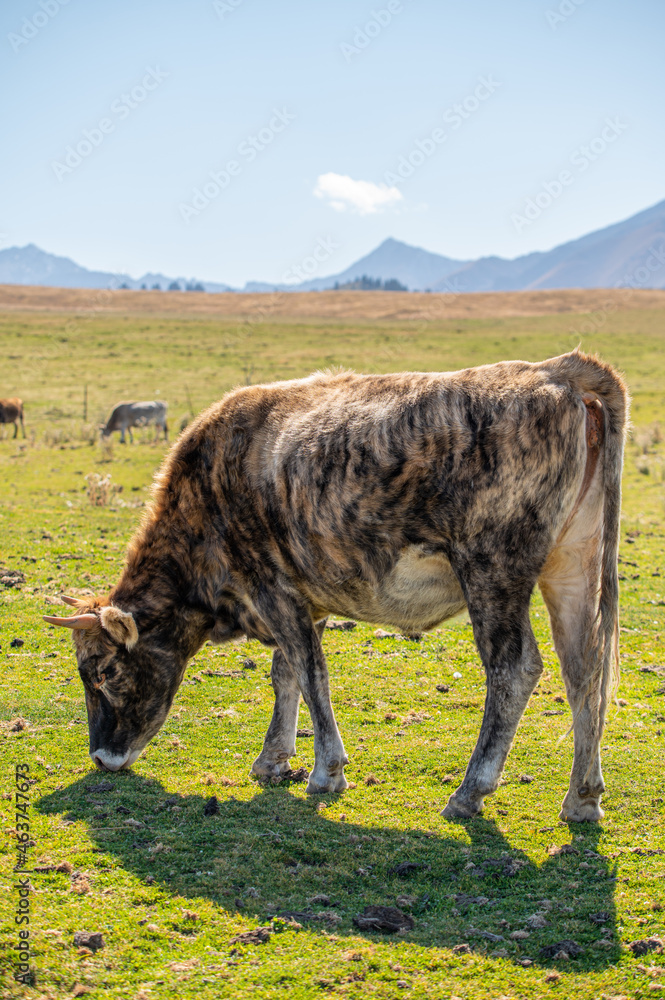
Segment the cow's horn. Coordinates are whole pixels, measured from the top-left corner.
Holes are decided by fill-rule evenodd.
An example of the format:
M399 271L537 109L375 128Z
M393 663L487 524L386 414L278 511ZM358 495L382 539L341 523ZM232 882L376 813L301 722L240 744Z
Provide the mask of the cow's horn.
M61 599L64 603L73 607L84 607L86 602L78 598L73 597L65 595L61 595Z
M43 616L43 620L53 625L64 626L73 629L100 628L100 623L98 618L93 612L69 617L47 616Z

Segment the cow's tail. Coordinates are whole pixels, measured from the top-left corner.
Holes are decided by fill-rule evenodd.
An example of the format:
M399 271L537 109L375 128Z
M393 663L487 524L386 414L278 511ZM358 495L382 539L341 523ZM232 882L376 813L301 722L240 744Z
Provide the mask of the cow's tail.
M602 554L597 613L587 636L585 658L590 668L588 692L598 691L598 715L594 735L599 748L609 703L616 691L619 679L619 610L618 552L620 529L621 490L624 444L629 422L629 393L621 375L608 364L576 350L555 360L561 363L558 370L566 381L581 395L591 394L599 400L603 409L604 439L602 449L603 513Z

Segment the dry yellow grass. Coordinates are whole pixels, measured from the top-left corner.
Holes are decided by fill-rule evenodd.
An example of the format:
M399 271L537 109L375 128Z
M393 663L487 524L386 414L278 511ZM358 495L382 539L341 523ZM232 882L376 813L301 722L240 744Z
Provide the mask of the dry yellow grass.
M457 294L344 291L297 293L223 293L219 294L95 289L77 289L14 285L0 285L0 309L96 314L119 313L126 314L251 319L255 322L279 318L298 319L411 320L433 321L450 319L533 316L561 313L578 313L665 308L665 290L634 289L573 289L515 292Z

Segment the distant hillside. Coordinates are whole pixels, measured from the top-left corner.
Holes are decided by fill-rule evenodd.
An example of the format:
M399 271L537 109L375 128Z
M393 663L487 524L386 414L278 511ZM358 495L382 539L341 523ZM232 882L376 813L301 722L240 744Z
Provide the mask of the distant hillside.
M456 260L403 243L389 237L373 251L343 271L329 276L307 280L300 284L272 284L260 282L247 282L242 292L283 291L314 291L325 290L339 286L349 286L365 277L385 281L396 280L411 291L425 290L465 264L465 261Z
M440 255L388 238L368 255L362 258L344 271L326 278L319 278L304 282L297 287L299 291L320 290L332 288L337 282L340 286L360 280L364 276L384 281L395 279L412 291L431 289L433 284L458 270L465 262Z
M174 278L161 274L149 273L135 281L126 274L88 270L68 258L47 253L32 243L24 247L13 247L0 251L0 283L79 288L117 288L124 286L133 289L140 289L142 285L152 289L157 284L164 291L175 281L184 291L186 284L197 285L196 279ZM208 282L199 282L207 292L219 292L232 290L227 285Z
M390 238L344 271L325 277L317 277L295 285L248 282L242 290L246 293L285 291L320 291L336 288L386 288L386 282L395 281L412 291L465 293L574 288L602 288L624 286L665 289L665 200L658 204L625 220L545 252L531 253L511 260L494 256L468 261L453 259L415 247ZM68 258L53 255L31 245L0 250L0 284L37 285L76 288L154 288L157 284L163 291L176 282L181 289L202 289L209 292L236 291L228 285L149 273L134 281L129 275L87 270Z
M431 287L435 291L511 291L544 289L631 286L649 288L665 288L665 200L631 218L557 247L547 252L530 254L511 260L491 256L468 264L444 278Z

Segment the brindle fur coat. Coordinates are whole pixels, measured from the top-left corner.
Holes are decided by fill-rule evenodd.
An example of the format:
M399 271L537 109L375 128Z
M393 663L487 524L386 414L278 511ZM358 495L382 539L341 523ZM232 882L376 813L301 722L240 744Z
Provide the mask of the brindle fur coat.
M299 697L308 703L315 732L315 763L307 791L338 791L345 788L345 752L332 711L321 635L327 614L338 614L411 631L430 629L467 608L487 677L487 695L481 731L463 781L443 811L448 816L473 816L496 787L521 715L543 667L529 621L529 598L538 582L548 608L573 717L575 749L571 781L561 812L568 820L599 819L603 786L599 750L607 703L617 671L618 598L617 565L621 467L629 398L619 374L598 360L575 352L539 363L507 362L454 372L371 375L317 373L305 379L236 389L206 411L180 436L157 476L153 502L130 548L123 576L106 600L85 603L74 618L51 620L73 626L80 672L85 685L93 760L110 769L129 766L163 723L189 659L207 639L221 642L244 634L273 646L274 715L252 772L262 777L283 773L294 753Z

